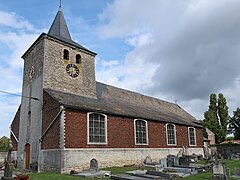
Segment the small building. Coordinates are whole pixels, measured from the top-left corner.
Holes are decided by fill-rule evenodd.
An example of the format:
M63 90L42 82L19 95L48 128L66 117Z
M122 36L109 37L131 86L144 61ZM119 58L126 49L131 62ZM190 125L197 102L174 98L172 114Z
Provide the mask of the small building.
M208 135L208 140L210 141L209 144L212 145L216 144L215 133L214 133L209 129L206 127L206 132Z
M16 155L18 168L28 169L33 168L42 171L49 171L66 172L72 169L86 169L89 165L89 161L93 158L98 160L100 167L113 166L120 166L130 164L141 164L146 156L151 156L153 160L158 160L170 154L177 154L182 147L188 147L190 153L203 154L203 139L202 126L197 120L178 105L158 99L95 81L95 66L94 59L97 54L73 41L70 34L60 7L48 33L42 33L23 55L24 63L24 71L21 103L11 126L11 137Z

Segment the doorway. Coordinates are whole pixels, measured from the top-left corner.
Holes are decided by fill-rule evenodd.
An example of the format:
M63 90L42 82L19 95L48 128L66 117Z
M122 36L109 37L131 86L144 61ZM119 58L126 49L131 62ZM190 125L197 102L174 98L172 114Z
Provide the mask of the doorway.
M25 146L25 169L29 169L30 167L30 145L28 142Z

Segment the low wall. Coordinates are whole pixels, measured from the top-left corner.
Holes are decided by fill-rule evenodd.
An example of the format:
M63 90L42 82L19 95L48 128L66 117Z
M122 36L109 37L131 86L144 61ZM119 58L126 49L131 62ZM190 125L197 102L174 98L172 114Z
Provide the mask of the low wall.
M217 145L212 145L211 148L213 154L215 153L223 155L226 154L230 155L233 154L240 153L240 145L238 144L221 144Z
M100 168L107 167L128 165L137 164L142 164L146 156L150 156L153 161L159 162L160 158L166 158L168 154L172 154L177 155L181 148L116 148L112 149L106 148L97 149L89 148L85 148L81 149L65 149L61 151L59 150L46 150L42 151L41 164L41 170L44 171L49 170L60 171L61 173L68 172L71 170L80 170L89 169L90 160L94 158L98 160L99 166ZM203 154L203 148L189 148L189 154ZM61 167L57 166L61 164Z
M8 152L0 152L0 163L3 163L5 159L6 157L7 159L7 156Z

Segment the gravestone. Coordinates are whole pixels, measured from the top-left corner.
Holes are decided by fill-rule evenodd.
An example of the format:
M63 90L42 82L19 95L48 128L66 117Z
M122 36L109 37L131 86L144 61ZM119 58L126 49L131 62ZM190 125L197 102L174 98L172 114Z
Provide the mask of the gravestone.
M172 167L176 164L175 163L176 156L174 155L169 154L167 157L167 167Z
M235 166L234 171L234 176L238 178L240 178L240 168L236 168Z
M146 156L146 157L144 161L144 165L155 166L155 165L159 165L159 163L155 162L153 162L150 156Z
M231 175L230 170L230 168L227 168L226 171L226 175L228 179Z
M152 160L150 156L146 156L145 161L144 159L144 164L147 164L152 163Z
M163 165L155 165L155 171L162 171L164 169Z
M183 145L183 148L181 149L180 150L177 154L177 158L179 158L183 156L183 153L185 149Z
M224 171L224 167L222 163L216 161L216 162L213 163L213 178L211 179L216 180L226 180L226 176Z
M190 164L190 157L188 156L182 156L184 157L180 157L179 160L179 165L189 166Z
M105 176L109 176L111 173L111 171L101 171L99 170L98 161L95 159L91 159L90 162L90 167L88 171L77 172L73 171L72 175L75 176L87 178L86 177L92 178L97 177L102 179Z
M164 167L167 167L167 159L166 158L162 158L162 160L161 158L159 162L160 164L161 165Z
M90 171L93 172L98 172L99 171L98 162L96 159L91 159L90 164Z

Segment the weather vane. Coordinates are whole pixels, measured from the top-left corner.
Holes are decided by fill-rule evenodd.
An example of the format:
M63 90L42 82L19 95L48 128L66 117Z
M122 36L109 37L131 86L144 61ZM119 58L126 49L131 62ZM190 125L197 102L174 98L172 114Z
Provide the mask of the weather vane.
M63 6L62 5L62 0L60 0L60 4L59 7Z

